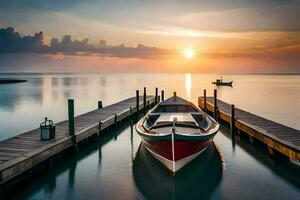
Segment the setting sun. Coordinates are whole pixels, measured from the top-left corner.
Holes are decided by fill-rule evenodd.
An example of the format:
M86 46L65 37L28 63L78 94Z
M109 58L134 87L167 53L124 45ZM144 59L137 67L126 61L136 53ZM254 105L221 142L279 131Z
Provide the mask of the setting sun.
M183 53L186 58L190 59L194 57L195 53L193 49L189 48L185 49L184 49Z

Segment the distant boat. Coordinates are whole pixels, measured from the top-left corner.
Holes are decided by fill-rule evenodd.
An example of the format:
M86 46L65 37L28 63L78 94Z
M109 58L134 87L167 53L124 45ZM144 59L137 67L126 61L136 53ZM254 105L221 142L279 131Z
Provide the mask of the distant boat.
M232 85L233 81L227 82L223 82L222 76L221 75L221 79L215 79L217 80L211 83L214 84L217 86L231 86L232 88Z
M174 96L160 103L156 106L144 117L136 124L136 129L146 147L150 153L174 174L204 151L212 141L213 138L219 130L219 124L212 118L193 104L179 97L178 98L174 92Z

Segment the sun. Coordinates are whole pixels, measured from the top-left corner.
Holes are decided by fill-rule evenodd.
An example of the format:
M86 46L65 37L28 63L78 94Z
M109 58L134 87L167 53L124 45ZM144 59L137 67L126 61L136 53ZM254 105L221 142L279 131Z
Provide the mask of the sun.
M187 49L184 49L183 53L184 57L186 57L188 59L192 59L193 58L195 54L194 50L190 48L185 48Z

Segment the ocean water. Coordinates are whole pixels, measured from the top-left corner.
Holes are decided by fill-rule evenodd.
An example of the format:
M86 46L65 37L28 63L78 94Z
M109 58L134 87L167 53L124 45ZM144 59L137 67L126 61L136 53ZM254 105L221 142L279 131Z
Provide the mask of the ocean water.
M16 192L9 194L10 198L33 199L181 199L299 199L300 193L300 168L292 165L283 158L271 158L263 145L250 143L247 138L237 137L235 142L231 141L228 128L223 126L214 139L214 144L174 178L140 145L140 139L134 128L136 121L124 123L121 127L107 131L103 136L83 146L76 153L64 155L63 159L25 185L18 187ZM171 96L174 90L180 96L197 104L197 98L203 94L203 90L207 88L207 94L212 96L214 87L211 83L219 75L193 74L138 74L115 73L113 74L1 74L0 78L13 77L28 79L27 83L0 85L0 140L2 140L35 128L47 117L57 122L67 118L67 99L72 97L75 101L75 114L80 114L96 108L98 100L102 100L104 106L135 95L135 90L142 92L143 87L147 87L147 92L153 94L156 87L165 90L165 97ZM223 80L233 80L233 87L218 87L218 97L226 102L233 103L238 107L294 128L300 129L300 75L224 75Z

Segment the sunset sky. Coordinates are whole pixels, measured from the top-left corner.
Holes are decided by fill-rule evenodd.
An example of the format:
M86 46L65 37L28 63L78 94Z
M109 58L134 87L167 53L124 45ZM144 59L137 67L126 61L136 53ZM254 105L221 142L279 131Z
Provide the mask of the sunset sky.
M46 0L42 1L0 0L0 71L5 72L68 72L115 71L128 72L185 72L220 73L258 73L267 72L300 73L300 1L286 0L218 0L205 1L195 0L176 1L166 0L139 0L129 1L89 0L85 1L73 0ZM187 56L188 51L194 55Z

